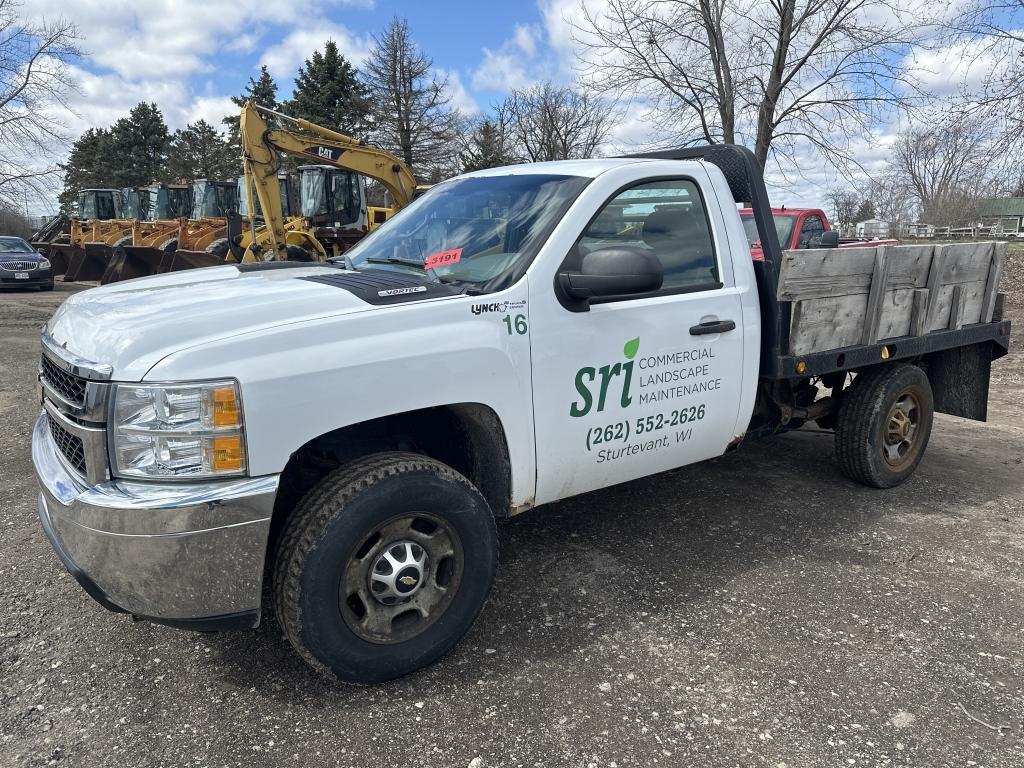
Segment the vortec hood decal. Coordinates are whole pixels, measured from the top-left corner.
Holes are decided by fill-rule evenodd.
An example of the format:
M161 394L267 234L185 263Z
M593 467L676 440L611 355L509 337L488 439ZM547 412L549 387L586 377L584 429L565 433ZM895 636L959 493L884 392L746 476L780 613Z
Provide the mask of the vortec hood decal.
M385 297L424 292L427 290L427 286L414 286L416 287L397 288L378 291L377 294L380 297Z
M345 290L367 303L377 305L384 305L423 300L433 298L456 295L456 291L450 286L431 281L425 276L403 274L395 271L374 269L362 272L340 271L336 274L304 276L300 278Z

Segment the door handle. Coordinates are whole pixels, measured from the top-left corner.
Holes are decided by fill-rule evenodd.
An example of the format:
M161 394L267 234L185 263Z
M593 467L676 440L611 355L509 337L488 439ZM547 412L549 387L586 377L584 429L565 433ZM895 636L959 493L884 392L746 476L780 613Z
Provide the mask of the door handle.
M689 329L689 333L696 336L723 333L736 329L736 323L731 320L717 320L706 322L693 326Z

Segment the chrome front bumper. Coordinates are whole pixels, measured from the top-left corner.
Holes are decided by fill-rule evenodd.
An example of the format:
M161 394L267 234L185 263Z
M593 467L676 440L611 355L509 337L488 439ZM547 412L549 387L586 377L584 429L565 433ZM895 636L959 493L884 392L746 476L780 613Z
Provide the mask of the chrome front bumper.
M201 629L252 627L258 624L263 570L271 517L279 476L181 484L107 481L88 488L64 466L50 433L46 411L36 421L32 441L33 463L40 483L39 514L42 526L63 564L90 594L105 607L166 624Z

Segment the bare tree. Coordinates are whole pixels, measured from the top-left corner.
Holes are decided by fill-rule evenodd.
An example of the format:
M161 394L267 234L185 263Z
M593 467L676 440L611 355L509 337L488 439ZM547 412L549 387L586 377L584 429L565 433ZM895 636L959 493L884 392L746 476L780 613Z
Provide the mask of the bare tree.
M862 198L852 191L836 189L829 192L826 196L826 200L832 205L832 222L837 228L844 229L855 223L855 215Z
M81 54L77 46L79 37L75 25L66 20L28 21L19 18L20 4L12 0L0 0L0 202L15 208L22 208L29 197L37 197L47 191L49 178L61 171L53 156L55 148L66 146L67 138L57 113L68 108L66 97L74 88L68 65Z
M875 177L870 183L868 190L868 197L876 218L888 222L894 235L903 231L904 226L918 219L914 195L905 178L897 172L890 170Z
M1010 167L1003 169L1010 175L1019 174L1019 157L1024 148L1024 27L1024 0L980 0L966 5L964 11L945 25L951 42L956 45L957 52L985 71L984 78L980 85L968 81L963 84L959 108L961 115L983 116L999 121L1001 129L999 139L1003 153L1011 159Z
M507 125L513 150L521 159L533 162L591 157L608 135L612 124L608 108L592 95L546 82L526 89L513 91L497 110L498 124Z
M900 134L893 148L892 168L895 176L905 184L918 206L921 222L939 225L956 225L971 222L976 216L976 201L992 189L994 168L992 163L993 147L991 130L985 123L972 120L956 120L947 124L911 130Z
M455 132L456 112L450 106L447 78L440 78L432 71L433 63L412 38L408 23L405 19L395 18L375 40L375 44L363 69L363 78L368 88L374 138L382 146L398 154L406 164L425 177L451 157Z
M904 57L917 33L901 18L895 0L625 0L608 0L602 13L584 11L584 20L576 26L575 38L582 48L583 72L590 84L617 95L638 99L652 106L668 128L665 140L688 143L750 143L762 167L773 154L784 172L798 149L812 147L837 168L856 164L850 139L868 134L877 120L893 110L906 110L918 88Z

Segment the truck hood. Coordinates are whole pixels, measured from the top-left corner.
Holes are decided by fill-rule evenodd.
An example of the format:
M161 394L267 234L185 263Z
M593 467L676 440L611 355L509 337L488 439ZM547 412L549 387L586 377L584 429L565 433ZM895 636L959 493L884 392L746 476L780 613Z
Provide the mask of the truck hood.
M297 267L244 272L231 265L184 271L126 281L83 291L68 298L47 324L46 329L55 342L82 358L114 366L114 379L138 381L159 361L170 353L206 342L275 326L344 314L380 309L348 292L326 284L298 278L338 274L338 268L323 266Z

